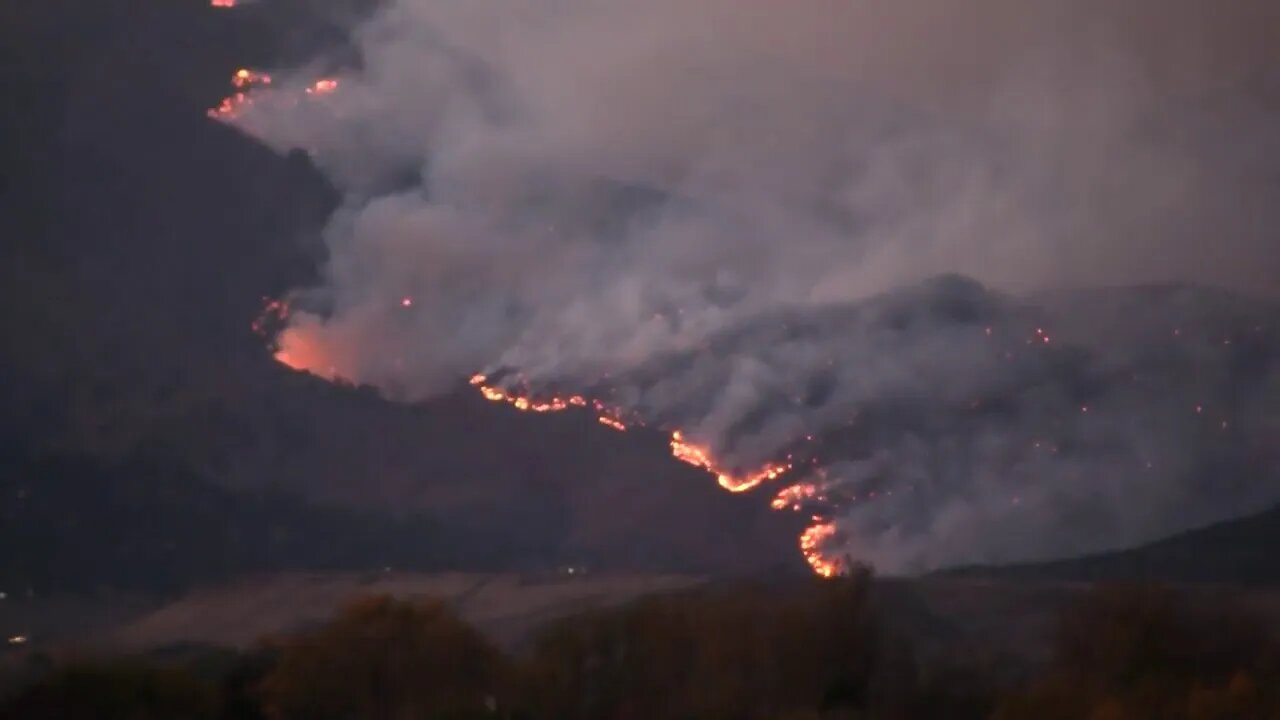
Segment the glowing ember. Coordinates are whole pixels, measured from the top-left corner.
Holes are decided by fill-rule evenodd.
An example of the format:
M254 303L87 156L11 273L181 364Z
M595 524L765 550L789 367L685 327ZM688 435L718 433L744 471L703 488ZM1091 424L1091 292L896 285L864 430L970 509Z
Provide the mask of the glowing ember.
M231 84L236 92L222 100L217 107L210 109L207 114L213 119L230 120L237 118L245 108L253 104L253 98L248 92L255 88L273 85L274 80L269 74L242 68L233 73ZM338 80L330 78L317 81L303 90L306 95L314 96L329 95L338 89ZM289 99L289 102L297 103L297 97Z
M270 75L245 68L240 68L234 73L231 79L231 84L237 90L234 94L222 100L218 106L208 111L209 117L217 119L230 119L239 115L242 109L253 102L246 92L256 86L263 86L272 84L272 79Z
M275 360L294 370L307 372L330 381L334 381L342 379L337 367L330 359L332 354L310 334L295 328L288 328L276 338L277 350L274 355Z
M816 524L806 529L799 540L802 553L814 572L824 577L832 577L840 571L840 564L836 561L824 557L821 550L821 545L835 535L837 531L834 524L815 517Z
M619 431L627 431L628 425L621 419L625 413L598 400L590 400L580 395L535 398L489 384L486 374L479 373L469 377L469 384L474 387L489 401L508 405L522 412L547 413L564 411L573 408L591 408L596 412L598 423ZM722 468L707 448L689 441L680 430L671 433L670 448L674 458L715 475L720 486L729 492L740 493L750 491L764 483L781 477L792 469L791 462L769 463L754 471L736 475ZM283 364L331 379L338 377L336 369L326 363L324 351L295 328L289 328L278 337L276 359ZM807 529L800 538L800 546L806 561L815 573L830 578L841 570L839 563L823 556L821 545L836 533L835 524L815 519L818 524ZM824 500L817 487L808 482L783 489L770 504L775 509L800 509L803 500ZM264 316L287 317L288 307L281 303L270 303ZM400 303L407 307L412 304L411 298L404 298Z
M607 416L601 416L597 419L600 423L616 430L625 432L627 430L627 426L621 422Z
M230 119L235 117L240 113L241 109L250 103L248 96L244 93L238 93L223 99L217 107L209 110L207 114L210 118L219 119Z
M266 303L258 318L253 321L251 328L255 334L265 337L270 333L271 326L286 320L290 312L290 308L287 301L264 298Z
M748 492L766 481L776 479L790 469L790 464L768 464L756 471L739 476L735 476L719 468L707 449L694 444L686 440L680 430L672 433L670 444L673 456L686 463L703 469L715 475L722 488L734 493Z
M771 507L775 510L782 510L789 509L799 512L804 502L814 500L822 501L826 499L820 492L817 486L812 483L800 483L785 488L779 492L771 502Z
M484 397L490 401L508 404L520 411L540 413L557 412L565 410L571 407L585 407L588 403L582 396L554 397L544 400L536 400L523 396L511 394L500 388L486 385L487 378L481 374L476 374L469 380L470 384L478 388Z
M233 76L232 81L233 86L237 88L245 88L256 85L269 85L273 82L270 75L243 68L237 71Z
M305 93L320 95L328 94L334 92L338 86L338 81L335 79L321 79L306 89Z
M722 488L735 493L747 492L767 481L776 479L791 469L790 464L768 464L754 471L740 475L734 475L723 469L714 461L708 450L686 440L682 432L677 430L671 436L670 445L673 456L683 462L705 470L716 476ZM469 380L490 401L508 404L522 411L542 413L562 411L570 407L584 407L589 403L581 396L557 397L541 400L513 394L503 389L486 385L487 378L479 373ZM591 406L601 413L598 421L615 429L626 430L628 426L619 419L623 413L598 401L591 401Z

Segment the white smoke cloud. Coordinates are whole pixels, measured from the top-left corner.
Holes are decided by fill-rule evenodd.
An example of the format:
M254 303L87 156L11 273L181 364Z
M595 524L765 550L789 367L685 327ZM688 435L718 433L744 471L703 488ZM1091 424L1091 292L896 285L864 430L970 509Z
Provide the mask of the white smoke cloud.
M1212 353L1144 391L1109 389L1085 428L1052 372L1059 356L1023 362L1044 377L1026 387L994 387L1006 370L986 337L964 323L936 323L902 334L859 317L800 343L734 333L784 309L855 304L942 273L959 273L1022 296L1048 288L1181 280L1275 293L1280 264L1273 237L1280 223L1275 61L1280 25L1266 0L1093 2L985 0L976 3L725 0L392 1L352 33L360 65L338 71L338 92L296 101L325 64L288 71L235 122L278 149L305 148L347 198L328 230L324 283L299 293L302 308L280 340L286 351L325 359L335 372L410 400L428 397L480 368L513 367L531 381L601 382L745 464L877 408L923 397L941 414L979 394L1011 393L1020 424L983 419L925 433L912 421L866 450L916 491L853 509L844 522L857 551L891 569L1048 554L1124 543L1276 498L1253 485L1191 512L1178 509L1190 471L1147 472L1144 447L1168 453L1188 431L1161 427L1159 399L1205 392L1196 378L1228 361ZM1028 428L1084 447L1069 458L1009 459L1034 440ZM1102 372L1117 345L1136 353L1136 337L1103 340L1078 333L1090 372ZM835 388L825 401L802 411L784 411L775 397L824 379ZM671 372L662 361L735 336L734 350ZM670 374L637 390L627 378L654 368ZM1177 450L1177 463L1194 464L1198 447ZM1248 416L1265 424L1275 402ZM905 294L927 304L935 297L927 290ZM1275 371L1256 388L1275 391Z

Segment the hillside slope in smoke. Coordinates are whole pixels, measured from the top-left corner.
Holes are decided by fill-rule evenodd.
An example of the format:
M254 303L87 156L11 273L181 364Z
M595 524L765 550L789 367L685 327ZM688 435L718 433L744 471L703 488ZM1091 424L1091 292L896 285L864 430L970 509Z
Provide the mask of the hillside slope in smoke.
M482 393L521 408L598 407L606 419L668 432L674 456L709 470L726 490L777 492L771 503L808 519L802 542L816 571L828 573L845 553L890 572L917 572L959 563L1024 561L1120 548L1273 504L1280 494L1273 437L1280 412L1280 356L1274 299L1276 292L1280 149L1280 22L1274 2L1230 0L1208 9L1196 0L923 2L888 4L758 0L559 2L389 0L349 29L344 51L281 67L217 118L280 152L305 152L343 198L323 232L327 255L317 280L288 292L275 358L321 377L365 383L402 402L434 398L474 372ZM764 486L786 469L787 486Z
M1027 103L993 102L998 118L983 118L983 99L936 97L930 72L898 76L901 48L930 48L926 21L911 42L857 44L828 33L821 3L801 3L779 18L776 3L655 3L642 28L607 14L564 23L539 3L509 15L504 4L392 2L371 16L366 3L261 2L230 12L178 0L55 1L2 7L4 179L0 191L0 427L22 459L90 456L99 470L146 458L144 489L181 477L255 497L279 491L376 513L421 514L440 536L431 563L526 567L568 562L694 572L802 568L795 537L815 514L833 527L829 547L892 571L1075 555L1129 545L1275 503L1280 354L1275 302L1183 283L1058 293L1005 291L1003 281L1119 281L1186 276L1256 288L1273 282L1276 257L1260 254L1275 224L1273 95L1236 96L1234 83L1268 85L1249 50L1280 45L1203 37L1225 88L1184 87L1182 60L1170 67L1175 91L1111 61L1034 80ZM464 380L484 370L535 393L564 389L599 396L653 426L617 434L583 411L535 417L484 401ZM666 442L677 428L737 472L793 454L789 483L730 497L708 473L673 461ZM228 126L205 117L242 64L274 71L280 91ZM330 350L293 365L368 385L331 384L276 363L250 326L268 296L295 305L278 339L284 351ZM116 527L90 495L50 481L50 503L92 516L98 534ZM342 89L318 103L288 102L288 94L332 70ZM715 48L688 34L697 22L735 17ZM160 500L151 512L184 517L197 503ZM632 30L659 47L606 42ZM382 564L381 550L341 560L352 565ZM779 503L803 513L771 513L769 496L790 487ZM845 51L864 52L856 72L844 77ZM1201 11L1181 0L1160 22ZM129 473L92 471L103 483L129 482ZM262 524L288 524L293 505Z
M1157 286L1054 293L1020 298L996 293L964 278L946 277L856 303L775 313L713 335L697 349L661 357L584 391L663 426L683 428L733 465L748 468L784 455L798 458L782 504L836 519L843 537L830 543L887 570L919 570L977 561L1002 562L1072 556L1141 544L1183 529L1267 508L1280 494L1274 439L1280 417L1280 347L1277 304L1191 286Z
M310 544L300 565L362 569L384 564L390 542L360 540L391 515L422 519L423 528L406 529L400 540L433 546L404 549L403 562L428 567L528 568L567 563L708 571L803 565L794 548L795 523L754 502L726 497L705 484L703 475L669 459L658 436L619 435L586 417L566 417L558 424L534 423L486 403L469 389L414 407L393 406L366 389L334 386L275 364L250 326L266 298L308 279L321 253L315 235L337 198L302 155L281 157L205 116L241 64L264 63L326 40L324 3L261 3L229 15L200 2L112 0L88 5L69 1L10 4L0 9L0 75L8 101L0 109L0 139L6 160L0 192L0 429L3 433L6 488L39 498L40 512L16 494L5 501L6 528L64 536L65 568L94 568L94 584L156 584L167 578L174 558L134 554L131 567L112 561L122 550L102 536L126 538L140 546L195 545L178 554L195 564L180 573L182 582L206 581L262 566L233 553L217 568L202 565L243 518L261 510L243 542L302 525L310 538L329 510L307 510L315 503L338 505L335 538ZM89 577L40 577L41 588L82 588ZM133 522L140 513L166 518L153 524ZM84 472L56 470L74 460Z

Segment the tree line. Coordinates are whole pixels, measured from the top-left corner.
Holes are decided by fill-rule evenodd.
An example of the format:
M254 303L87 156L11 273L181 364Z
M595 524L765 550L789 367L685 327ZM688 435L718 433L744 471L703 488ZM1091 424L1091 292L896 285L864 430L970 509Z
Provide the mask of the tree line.
M1265 624L1233 608L1207 606L1167 589L1151 586L1100 586L1059 617L1051 660L1028 677L1010 681L973 658L921 661L903 641L884 630L886 611L873 605L868 571L812 583L803 588L735 585L650 597L620 607L592 611L552 622L519 652L502 651L442 603L378 596L356 599L323 626L296 635L266 640L250 653L212 652L179 660L119 658L46 667L0 704L2 719L238 720L579 719L621 720L663 718L769 720L991 718L995 720L1180 720L1280 718L1280 646Z

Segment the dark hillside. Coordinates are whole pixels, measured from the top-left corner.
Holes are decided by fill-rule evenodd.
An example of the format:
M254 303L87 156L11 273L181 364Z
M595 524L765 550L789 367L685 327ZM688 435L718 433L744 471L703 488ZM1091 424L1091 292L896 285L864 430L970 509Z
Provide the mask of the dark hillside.
M1005 579L1082 582L1134 582L1143 580L1174 584L1214 584L1264 586L1280 586L1280 557L1275 549L1280 548L1280 507L1245 518L1227 521L1187 532L1137 548L1051 562L992 567L965 568L941 574L988 576Z
M197 0L7 3L0 10L0 157L0 448L4 448L5 531L22 536L5 565L10 576L55 589L114 584L161 586L283 566L364 568L402 562L425 569L461 565L516 568L560 562L708 570L784 565L801 568L793 521L769 512L764 499L727 497L709 477L673 461L657 435L614 433L581 414L539 422L485 402L469 390L415 407L394 406L366 390L331 385L278 366L250 326L267 298L302 283L324 263L319 233L337 198L303 156L280 157L204 115L227 92L230 75L241 66L266 68L342 36L336 30L368 2L270 2L220 12ZM429 518L413 528L395 518Z

